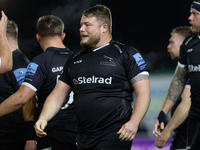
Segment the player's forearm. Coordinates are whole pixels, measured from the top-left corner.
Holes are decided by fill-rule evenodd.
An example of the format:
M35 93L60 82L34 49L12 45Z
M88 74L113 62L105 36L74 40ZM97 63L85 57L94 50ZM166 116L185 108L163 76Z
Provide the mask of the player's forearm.
M31 91L29 87L28 89L27 87L23 85L21 86L20 86L19 90L13 94L5 100L0 104L0 117L6 115L15 111L23 107L27 102L35 93L32 89Z
M35 94L23 107L23 115L25 123L27 121L35 121L36 106L36 99Z
M42 112L41 113L39 117L39 119L48 121L52 119L58 112L62 106L62 102L57 101L58 99L59 98L55 96L50 94L46 100L43 106Z
M172 101L168 99L166 99L161 110L166 114L164 115L167 115L174 105L175 103Z
M134 106L134 110L133 112L130 120L139 125L139 124L145 115L148 109L150 101L150 96L146 97L139 98L141 97L139 97L137 98Z
M181 124L183 123L186 118L187 118L190 107L190 103L191 105L190 101L186 102L182 101L178 106L175 111L174 114L169 122L166 127L171 131L175 129Z
M12 52L8 44L7 40L5 36L0 36L0 51L1 63L0 70L0 74L2 74L11 70L12 68L13 63L12 58Z
M59 80L54 89L47 98L43 106L43 108L41 113L39 119L48 121L54 117L60 109L62 106L64 102L69 94L71 90L71 87L67 85L67 84L60 80Z
M25 103L21 103L19 102L18 104L19 96L18 98L17 93L15 93L12 95L7 99L0 104L0 117L11 113L21 108Z
M5 12L1 11L1 15L2 15L0 22L0 55L1 59L0 74L4 73L11 70L12 68L12 52L10 48L6 37L7 23L7 16L3 13Z

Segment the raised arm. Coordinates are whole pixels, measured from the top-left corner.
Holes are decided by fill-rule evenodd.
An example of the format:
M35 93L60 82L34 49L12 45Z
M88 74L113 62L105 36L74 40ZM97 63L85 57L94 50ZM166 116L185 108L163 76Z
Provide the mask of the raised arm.
M133 78L131 82L134 89L136 95L136 99L134 107L134 110L130 119L129 122L128 122L122 126L118 133L119 135L120 133L119 139L122 141L132 141L135 136L137 132L139 124L146 113L148 109L150 102L151 98L150 97L150 90L149 75L141 74L140 74Z
M164 128L164 124L165 116L171 109L179 98L180 98L181 94L182 93L186 83L188 77L188 73L186 68L182 68L178 66L177 67L175 71L174 76L171 83L169 88L168 91L166 98L160 113L157 120L156 121L154 125L154 130L157 135L161 136L160 128L162 131Z
M43 106L43 108L38 120L35 125L35 127L36 133L38 137L42 137L46 136L46 133L43 131L46 126L48 121L54 117L58 112L62 106L63 102L65 101L71 90L71 87L69 86L65 83L60 80L59 80L53 91L51 93L47 98Z
M12 58L12 52L10 48L6 37L7 21L7 16L3 13L5 12L1 11L1 15L2 15L0 22L0 74L2 74L11 70L12 68L13 63Z

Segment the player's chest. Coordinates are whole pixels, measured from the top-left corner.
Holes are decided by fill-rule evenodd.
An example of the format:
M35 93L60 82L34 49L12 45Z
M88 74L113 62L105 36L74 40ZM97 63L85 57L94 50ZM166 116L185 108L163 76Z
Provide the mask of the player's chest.
M200 44L199 46L195 46L191 48L187 49L187 51L186 52L188 65L200 65Z
M119 72L124 72L124 68L122 59L118 56L109 54L101 54L91 53L86 55L85 55L75 59L72 61L69 70L70 68L70 74L73 76L90 76L94 75L103 76L109 76L117 74L119 74Z

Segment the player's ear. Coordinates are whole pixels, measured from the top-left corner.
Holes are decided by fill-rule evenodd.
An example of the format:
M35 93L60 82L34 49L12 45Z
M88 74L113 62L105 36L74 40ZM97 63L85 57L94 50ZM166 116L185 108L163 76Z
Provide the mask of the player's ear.
M105 22L102 26L102 29L103 33L107 31L108 30L108 26Z
M36 34L36 38L39 43L40 43L41 39L39 35L40 34Z
M65 33L62 33L61 37L62 41L63 41L66 35Z

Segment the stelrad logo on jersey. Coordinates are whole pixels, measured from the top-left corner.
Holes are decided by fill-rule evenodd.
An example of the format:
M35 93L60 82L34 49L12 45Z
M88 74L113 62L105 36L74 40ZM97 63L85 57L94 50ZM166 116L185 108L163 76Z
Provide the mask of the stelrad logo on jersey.
M189 72L200 72L200 65L195 66L193 65L188 65Z
M93 83L102 84L112 84L112 77L105 78L101 77L97 77L94 76L90 77L78 77L77 81L76 79L73 79L73 83L76 85L81 84L93 84L91 83L95 84Z

